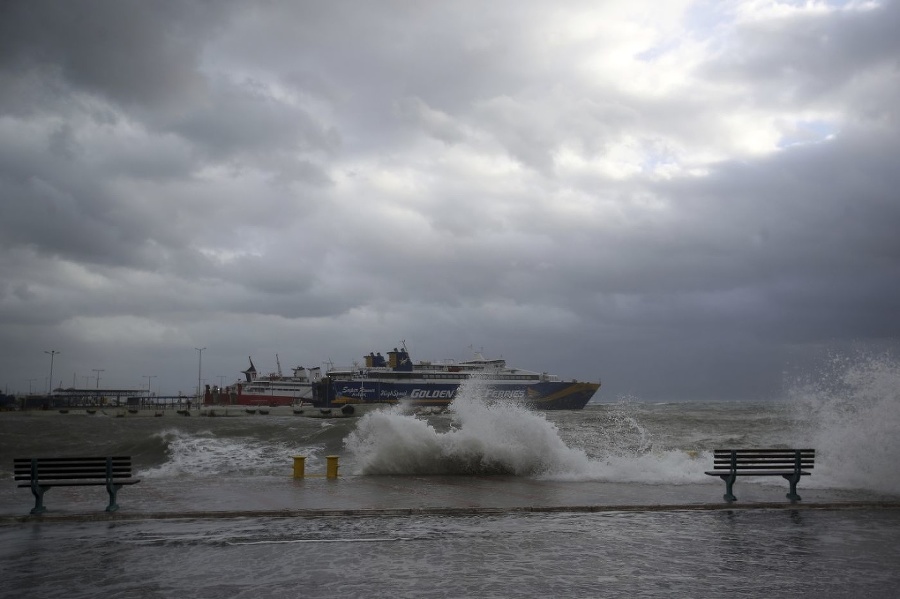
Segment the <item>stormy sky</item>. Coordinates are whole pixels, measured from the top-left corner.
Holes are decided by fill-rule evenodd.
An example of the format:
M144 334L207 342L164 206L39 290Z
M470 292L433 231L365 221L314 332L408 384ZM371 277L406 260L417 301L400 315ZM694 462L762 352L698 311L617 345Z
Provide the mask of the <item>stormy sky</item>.
M753 399L781 397L791 377L836 350L896 350L900 329L900 2L876 1L691 0L430 2L406 1L6 1L0 7L0 386L8 392L46 392L53 349L53 386L130 387L169 395L196 390L201 352L204 383L233 382L251 355L261 371L297 366L348 365L370 351L387 351L404 340L414 359L467 359L475 349L519 367L604 383L596 400Z

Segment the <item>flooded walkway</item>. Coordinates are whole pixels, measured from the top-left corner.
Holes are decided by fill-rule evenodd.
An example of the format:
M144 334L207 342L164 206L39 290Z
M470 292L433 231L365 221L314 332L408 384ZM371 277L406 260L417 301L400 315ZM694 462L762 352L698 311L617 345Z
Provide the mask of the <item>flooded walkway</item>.
M234 478L213 480L144 478L140 484L124 488L118 493L119 512L105 513L107 495L103 487L50 488L43 501L49 510L40 516L28 515L34 501L31 492L8 481L0 493L0 522L75 520L126 520L164 518L221 518L234 517L441 514L453 515L516 512L572 512L747 509L825 509L876 508L900 509L900 498L867 493L799 488L803 500L794 504L785 498L788 485L743 483L734 487L739 500L731 505L722 500L723 484L659 485L547 480L508 476L351 476L328 479L317 475L301 479L269 477Z

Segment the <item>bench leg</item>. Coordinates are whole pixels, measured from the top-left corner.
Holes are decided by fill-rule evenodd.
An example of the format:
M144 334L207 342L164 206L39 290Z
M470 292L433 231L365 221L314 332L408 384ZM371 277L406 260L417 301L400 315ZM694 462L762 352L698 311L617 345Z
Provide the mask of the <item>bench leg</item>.
M46 489L37 484L32 482L31 488L32 492L35 497L35 505L30 514L40 514L45 512L46 508L43 504L43 496Z
M107 512L114 512L118 510L118 506L116 502L116 496L118 491L122 485L118 485L110 483L107 483L107 489L109 496L109 504L106 509Z
M736 479L736 475L732 473L733 474L721 475L720 477L725 483L726 487L726 491L722 498L727 502L732 502L737 500L733 493L733 485Z
M801 497L797 494L796 489L797 484L801 477L799 474L785 474L781 475L790 483L790 489L788 494L785 496L793 502L801 500Z

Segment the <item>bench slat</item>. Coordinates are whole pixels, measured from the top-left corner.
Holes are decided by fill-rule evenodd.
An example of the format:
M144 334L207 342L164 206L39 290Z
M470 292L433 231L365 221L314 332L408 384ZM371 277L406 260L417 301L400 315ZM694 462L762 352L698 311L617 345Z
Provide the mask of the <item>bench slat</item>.
M107 484L105 480L95 480L90 482L80 481L55 481L48 484L44 484L44 481L40 481L41 486L48 487L79 486L104 486ZM141 479L116 479L112 482L117 485L130 485L139 483ZM18 484L19 488L31 487L30 483Z
M792 467L788 468L784 467L770 466L759 466L750 468L737 466L734 471L739 474L743 472L750 473L762 471L794 472L796 469ZM731 472L732 470L730 467L714 467L712 471L721 472ZM806 466L801 466L800 470L811 470L815 468Z
M43 475L39 474L35 479L39 481L74 480L101 480L105 481L107 477L105 473L91 474L73 475L69 474ZM118 480L132 477L132 472L110 476L110 480ZM31 476L17 476L14 480L19 481L32 480Z
M33 468L40 474L65 473L79 474L80 473L99 473L104 475L107 471L107 465L105 462L97 463L70 462L65 464L57 464L37 462ZM111 462L110 469L113 473L131 472L132 466L130 462L120 462ZM26 464L16 464L14 467L14 474L20 476L30 476L33 469L31 463Z
M769 454L765 455L761 454L746 454L736 453L735 455L736 459L755 460L774 460L795 459L798 454ZM714 460L731 459L731 454L714 454ZM802 453L798 456L802 459L815 459L815 454L804 454Z
M77 460L79 461L68 460L64 462L51 460L35 460L40 465L58 467L94 466L102 466L106 464L106 461L86 460ZM13 465L18 468L27 467L31 465L30 461L21 462L17 460ZM119 460L111 460L111 463L116 465L131 464L130 460L117 459Z
M63 466L55 465L37 464L35 468L39 471L77 472L82 471L91 472L100 471L105 472L107 467L106 464L92 464L88 465L80 464L72 464ZM118 471L131 469L131 464L112 464L111 467L113 471ZM15 467L15 473L30 473L33 468L29 467Z
M106 465L106 458L92 458L34 458L38 464L57 464L61 465L74 463L89 464L101 464ZM127 464L131 463L131 458L127 456L113 456L109 458L114 464L119 463ZM32 458L13 458L13 464L17 466L31 466L31 462Z
M749 464L772 464L789 463L793 464L797 460L797 456L784 457L780 456L776 458L762 458L742 456L734 456L734 461L739 462L745 462ZM712 460L720 465L731 461L731 457L716 457ZM815 462L815 457L806 457L800 456L800 461L805 462Z
M794 470L761 470L757 471L750 471L744 472L738 471L734 474L738 476L776 476L791 475L796 474ZM705 474L716 476L727 476L731 474L731 472L727 470L715 470L711 471L706 471ZM803 475L809 475L813 474L802 470L796 473L802 476Z
M798 456L785 456L765 457L753 456L735 455L735 461L758 462L791 462L796 460ZM715 456L713 461L722 462L731 461L731 456ZM801 460L810 461L814 461L814 456L803 456L799 456Z
M774 458L797 455L795 452L760 453L752 452L741 452L735 451L736 455L746 457L769 458ZM713 453L715 457L722 457L729 456L731 452L721 452L717 451ZM805 452L801 451L800 453L801 457L814 457L814 452Z
M752 463L757 462L761 463L778 462L792 462L796 460L798 456L784 456L770 457L748 456L737 455L733 458L739 462L745 462ZM714 456L714 461L719 463L730 462L732 458L729 456ZM814 461L815 457L813 456L801 456L798 457L803 461Z
M713 451L717 453L730 453L733 451L740 453L785 453L798 451L802 452L815 453L816 449L796 449L762 448L749 448L745 449L714 449Z
M797 464L765 464L761 463L747 464L735 463L735 469L763 469L767 468L772 469L772 468L793 469ZM714 468L719 469L731 469L731 464L714 464ZM814 468L814 464L808 463L801 463L800 467Z

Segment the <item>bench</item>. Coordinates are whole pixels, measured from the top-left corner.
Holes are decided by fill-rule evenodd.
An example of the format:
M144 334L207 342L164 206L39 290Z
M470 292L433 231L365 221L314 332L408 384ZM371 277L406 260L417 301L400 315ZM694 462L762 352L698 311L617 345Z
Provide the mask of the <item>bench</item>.
M46 509L43 504L43 496L46 490L53 487L74 486L105 486L109 496L109 504L105 511L112 512L117 511L116 496L118 491L122 486L140 483L140 479L133 478L131 457L72 457L50 458L14 458L14 481L24 481L18 487L30 487L35 498L35 505L30 514L42 514Z
M790 482L790 491L786 496L793 502L801 499L796 490L796 486L802 476L811 475L808 471L814 468L815 449L715 449L714 454L714 466L712 471L705 471L707 475L720 477L726 483L726 491L723 497L728 503L737 500L733 493L733 485L737 476L781 476Z

